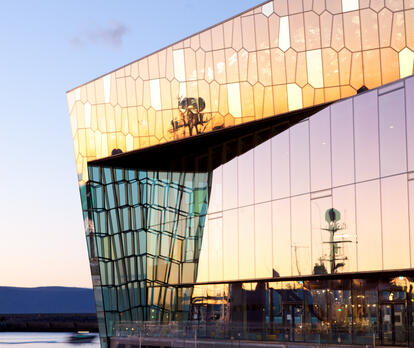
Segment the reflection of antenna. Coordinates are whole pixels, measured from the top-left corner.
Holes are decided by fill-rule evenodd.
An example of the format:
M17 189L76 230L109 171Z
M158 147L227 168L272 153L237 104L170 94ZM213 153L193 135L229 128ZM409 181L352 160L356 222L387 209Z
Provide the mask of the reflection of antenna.
M351 240L335 240L335 233L345 228L345 226L338 223L341 218L341 215L339 211L333 208L326 210L325 216L325 220L328 222L329 226L328 228L320 228L330 233L330 237L329 241L322 243L329 244L330 248L329 258L325 259L321 259L320 261L328 261L330 264L330 273L332 274L337 272L338 268L345 266L345 262L348 258L345 256L341 257L338 255L339 251L342 247L340 245L344 243L351 243ZM338 263L335 261L343 261Z
M291 246L294 250L295 254L295 261L298 274L300 277L301 273L299 267L297 252L297 249L300 248L310 248L307 246L303 246L295 245L295 244Z

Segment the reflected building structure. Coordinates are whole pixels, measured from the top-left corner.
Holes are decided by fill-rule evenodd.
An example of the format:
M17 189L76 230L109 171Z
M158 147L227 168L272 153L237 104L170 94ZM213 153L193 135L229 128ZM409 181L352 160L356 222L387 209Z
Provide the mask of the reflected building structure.
M410 1L274 0L261 5L68 92L67 96L102 345L125 328L153 323L160 326L196 326L201 336L226 340L236 336L245 340L357 344L372 344L373 336L380 345L414 345L413 285L414 281L414 106L414 3Z

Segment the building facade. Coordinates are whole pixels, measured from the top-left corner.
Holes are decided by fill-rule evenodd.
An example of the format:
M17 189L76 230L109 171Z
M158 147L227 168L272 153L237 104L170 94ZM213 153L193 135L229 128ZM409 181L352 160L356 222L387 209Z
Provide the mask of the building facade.
M264 4L68 92L68 102L101 339L103 344L133 322L197 327L201 335L223 339L234 337L251 340L369 344L398 345L414 345L414 268L414 82L413 73L414 51L414 3L409 1L338 0L322 1L275 0Z

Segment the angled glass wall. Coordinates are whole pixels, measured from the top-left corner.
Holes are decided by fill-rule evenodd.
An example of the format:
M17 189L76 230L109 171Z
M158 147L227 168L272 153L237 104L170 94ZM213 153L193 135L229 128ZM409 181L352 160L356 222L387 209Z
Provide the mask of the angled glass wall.
M176 295L170 286L182 283L194 283L197 276L197 268L208 204L212 176L208 173L155 172L105 168L91 165L89 173L90 180L83 193L83 200L88 203L84 208L84 217L87 228L88 249L92 260L92 272L95 291L100 300L97 310L101 326L101 336L112 335L114 324L121 321L144 321L149 320L156 321L175 320L182 315L173 305ZM187 295L191 297L190 290Z

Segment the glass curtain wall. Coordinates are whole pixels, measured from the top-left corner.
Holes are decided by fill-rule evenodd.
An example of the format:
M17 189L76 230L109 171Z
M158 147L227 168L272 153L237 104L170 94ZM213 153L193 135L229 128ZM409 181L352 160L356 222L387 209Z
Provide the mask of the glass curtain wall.
M414 78L409 78L336 103L217 168L213 172L213 183L204 235L209 244L202 244L197 282L227 281L289 276L299 276L412 268L413 263L414 221L413 209L414 147Z
M194 283L197 276L197 268L208 204L212 176L208 173L155 172L105 168L92 165L89 170L90 181L82 192L84 207L84 214L98 316L101 338L113 335L114 324L122 321L141 320L166 321L179 319L188 308L171 306L178 300L170 284ZM191 298L191 289L186 289L182 296Z

